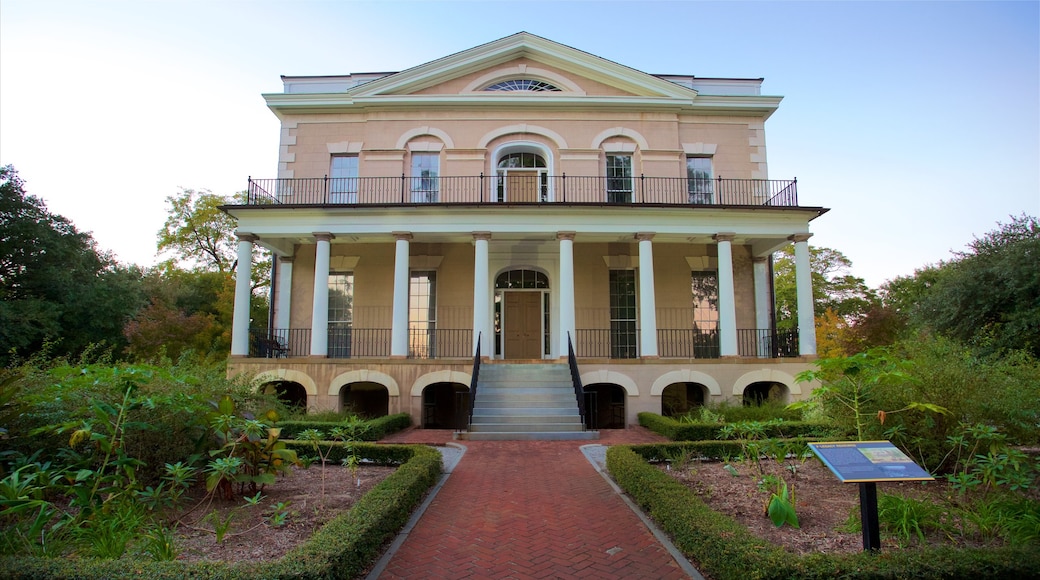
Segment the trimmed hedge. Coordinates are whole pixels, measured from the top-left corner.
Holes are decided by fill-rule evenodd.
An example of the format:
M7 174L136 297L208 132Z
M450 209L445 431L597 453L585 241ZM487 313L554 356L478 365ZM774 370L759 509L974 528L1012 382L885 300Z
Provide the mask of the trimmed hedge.
M423 446L357 445L367 459L379 456L405 458L402 466L367 493L347 512L326 523L308 541L274 562L211 563L153 562L141 559L106 560L11 557L0 559L2 577L18 579L52 578L56 579L113 580L148 578L152 580L179 579L226 579L230 580L265 579L350 579L356 577L380 554L382 547L407 521L424 496L438 481L442 468L441 456L436 450Z
M815 554L803 557L790 554L779 547L756 537L730 517L714 511L678 481L650 465L630 446L611 446L607 453L607 468L614 479L671 537L676 546L704 573L717 580L794 580L910 578L921 579L984 578L1037 578L1040 573L1040 553L1035 546L1012 546L994 549L955 549L947 547L845 555Z
M683 441L663 443L633 445L629 447L647 462L658 462L667 460L684 451L689 451L693 459L699 458L710 460L720 460L739 457L743 450L743 444L739 441L731 440L721 441ZM790 453L799 454L808 453L807 443L816 440L812 438L795 438L779 441L783 446L783 452L775 455L780 456ZM763 453L769 455L768 449L762 449Z
M650 412L638 413L639 424L674 441L699 441L718 440L720 430L726 425L718 423L685 423ZM836 429L833 424L822 422L794 421L785 421L779 425L769 426L765 431L765 437L793 438L798 437L832 437Z
M369 427L363 439L367 441L377 441L390 434L406 429L412 425L411 417L406 412L377 418L366 421ZM339 422L317 422L301 420L281 421L276 425L281 429L281 438L288 439L294 438L301 432L308 429L316 429L326 434L330 433L333 428L344 426Z

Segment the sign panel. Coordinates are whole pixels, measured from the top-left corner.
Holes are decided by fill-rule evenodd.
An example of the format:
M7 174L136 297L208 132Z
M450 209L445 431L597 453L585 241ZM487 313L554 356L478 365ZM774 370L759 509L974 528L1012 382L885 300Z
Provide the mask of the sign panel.
M918 481L930 481L934 479L929 473L919 466L910 458L888 441L852 441L844 442L809 443L809 447L838 478L841 482Z

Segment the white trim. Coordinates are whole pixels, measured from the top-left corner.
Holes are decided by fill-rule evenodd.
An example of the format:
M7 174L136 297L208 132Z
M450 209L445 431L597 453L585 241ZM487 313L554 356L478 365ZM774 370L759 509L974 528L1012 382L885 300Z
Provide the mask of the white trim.
M753 371L746 373L737 379L734 384L732 390L732 395L736 397L742 397L747 387L756 382L773 382L780 383L787 387L790 395L802 395L802 390L800 384L790 374L774 369L760 369L762 370Z
M328 395L333 396L338 396L343 387L350 384L362 382L369 382L379 384L387 389L389 396L400 396L399 385L394 378L382 372L371 370L356 370L343 373L332 379L328 391Z
M712 156L716 154L718 145L716 144L698 142L696 143L683 143L682 145L684 154L687 156Z
M497 82L513 78L532 78L536 80L542 80L554 85L569 94L573 94L584 97L587 93L571 80L555 72L540 68L531 67L527 65L517 65L493 70L477 78L464 88L461 92L466 93L483 93L483 88Z
M707 387L710 395L717 396L721 396L722 392L721 387L715 379L707 374L689 369L682 369L668 372L662 375L655 380L652 385L650 394L653 396L662 396L664 389L673 384L682 383L697 383Z
M315 381L309 376L301 371L289 369L271 369L258 374L254 377L253 382L257 391L262 387L272 382L294 382L302 385L309 396L317 396L318 392Z
M497 165L503 156L518 152L526 152L538 154L546 161L546 169L530 168L529 171L538 171L541 180L541 174L554 175L554 158L551 149L545 145L537 142L520 140L503 143L494 149L490 157L491 165L486 173L492 177L492 184L493 190L489 192L490 202L497 203L497 192L494 188L495 180L499 178ZM553 180L548 180L548 201L554 201ZM541 184L540 180L538 186L540 191Z
M413 152L441 152L444 146L443 143L417 143L409 142L407 145L408 151Z
M550 129L539 126L520 123L501 127L490 131L483 136L478 143L478 148L483 149L488 146L490 142L499 137L514 134L522 134L527 133L540 135L549 139L554 142L558 149L564 149L568 148L565 138L560 134Z
M592 139L591 149L600 149L604 141L612 137L619 136L626 137L635 141L638 145L640 149L645 150L649 149L648 143L645 137L637 131L621 126L607 129L599 133Z
M618 385L624 389L629 397L639 397L639 391L637 383L632 379L626 375L616 371L600 370L587 373L581 375L581 381L583 386L605 383Z
M471 375L462 372L449 370L442 370L426 374L417 378L411 388L411 396L416 397L421 397L424 388L436 383L456 383L464 385L468 389L471 383Z
M405 145L412 139L419 136L428 135L436 137L442 141L447 148L454 149L455 145L451 137L444 131L435 127L424 126L414 128L404 132L399 138L394 149L405 149Z

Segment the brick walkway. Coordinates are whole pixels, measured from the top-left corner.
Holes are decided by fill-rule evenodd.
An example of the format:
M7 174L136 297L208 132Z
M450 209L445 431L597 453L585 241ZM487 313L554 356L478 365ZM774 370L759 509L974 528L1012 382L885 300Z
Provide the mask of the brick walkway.
M638 426L624 430L602 431L601 441L563 442L545 441L463 442L467 449L463 458L400 549L391 559L380 578L499 578L503 579L624 578L689 578L633 512L602 478L579 450L581 445L592 443L611 444L662 441L660 437ZM451 440L451 432L413 429L386 439L388 443L442 443Z

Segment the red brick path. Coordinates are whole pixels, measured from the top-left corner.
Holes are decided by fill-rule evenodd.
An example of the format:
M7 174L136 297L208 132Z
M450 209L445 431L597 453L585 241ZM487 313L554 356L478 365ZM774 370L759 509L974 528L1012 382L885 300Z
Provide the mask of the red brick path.
M623 578L688 578L675 561L580 452L580 445L597 442L512 441L498 442L465 441L465 455L397 553L393 556L380 578L500 578L504 579ZM659 437L643 428L631 427L625 430L603 431L599 443L608 444L660 441ZM451 431L414 430L388 438L387 443L450 441Z

